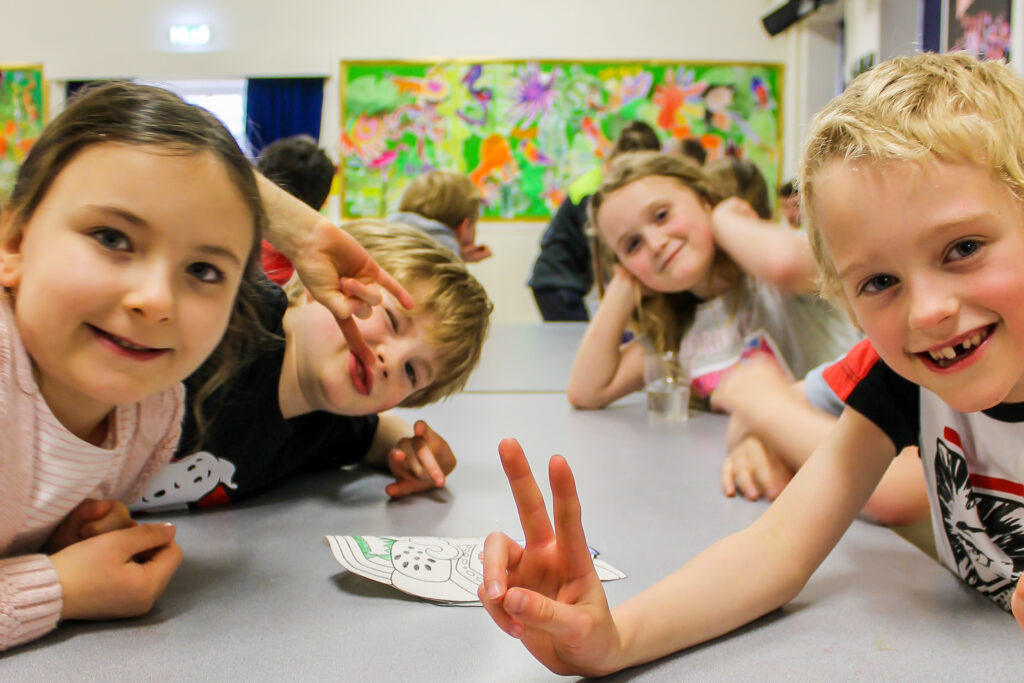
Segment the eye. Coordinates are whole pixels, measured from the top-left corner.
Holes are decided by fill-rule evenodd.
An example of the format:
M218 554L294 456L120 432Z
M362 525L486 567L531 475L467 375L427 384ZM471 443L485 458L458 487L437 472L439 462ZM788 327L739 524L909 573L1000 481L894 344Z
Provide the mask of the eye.
M965 239L954 244L946 254L946 261L958 261L969 257L976 253L982 246L981 242L976 239Z
M667 209L664 208L656 210L654 218L656 223L660 224L664 222L668 217L669 213Z
M393 331L397 332L397 321L394 315L390 309L384 308L387 317L389 321L391 327Z
M125 234L118 230L111 228L101 228L93 231L90 235L93 239L103 247L112 251L128 251L132 248L132 244Z
M859 289L858 293L865 293L872 294L881 292L893 286L898 283L898 279L893 276L885 274L879 274L871 277L864 281Z
M414 368L411 362L406 362L404 366L404 370L407 377L413 387L417 386L416 385L416 373Z
M624 253L629 254L634 252L640 246L641 242L639 237L634 236L630 238L625 242L624 249Z
M216 283L223 282L225 278L224 272L212 264L204 262L195 262L187 265L186 272L190 275L200 281L206 283Z

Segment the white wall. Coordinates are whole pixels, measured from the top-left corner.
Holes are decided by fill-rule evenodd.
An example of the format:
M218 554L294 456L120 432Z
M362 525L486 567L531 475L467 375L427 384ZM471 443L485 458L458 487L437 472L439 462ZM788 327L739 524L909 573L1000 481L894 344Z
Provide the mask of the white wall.
M759 18L778 3L771 0L528 0L504 3L475 0L293 0L263 3L250 0L47 0L35 3L7 3L0 27L0 63L42 63L49 80L85 79L106 77L203 78L291 75L324 75L330 77L326 89L322 143L337 154L339 61L346 59L413 59L474 56L495 58L640 59L790 62L798 55L792 48L793 30L771 39L763 29ZM496 302L496 321L539 320L525 283L544 224L490 223L480 225L480 240L494 248L494 259L472 266ZM172 51L167 43L168 26L173 23L209 23L213 37L208 51L188 53ZM793 114L797 79L786 78L784 168L792 169L801 121Z

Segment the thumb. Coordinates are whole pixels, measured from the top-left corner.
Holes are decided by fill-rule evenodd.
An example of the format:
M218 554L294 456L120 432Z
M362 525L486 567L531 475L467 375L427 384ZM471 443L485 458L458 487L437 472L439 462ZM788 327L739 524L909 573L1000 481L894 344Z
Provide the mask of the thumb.
M587 617L578 606L562 603L530 590L518 587L508 589L504 602L505 610L526 627L536 629L560 638L574 638L587 631L585 623Z

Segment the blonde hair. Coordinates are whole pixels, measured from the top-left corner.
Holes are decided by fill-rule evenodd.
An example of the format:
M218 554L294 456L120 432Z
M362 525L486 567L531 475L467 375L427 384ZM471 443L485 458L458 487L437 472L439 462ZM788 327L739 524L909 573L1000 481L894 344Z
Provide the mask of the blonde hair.
M931 157L949 161L972 163L990 170L995 178L1009 188L1018 199L1024 200L1024 84L1004 63L980 61L963 53L937 54L925 53L886 61L856 78L847 89L818 113L812 123L802 152L800 177L804 209L809 218L808 233L813 252L822 273L821 295L843 303L842 291L834 264L826 253L812 210L816 176L828 162L883 164L892 161L921 161Z
M493 307L483 287L468 271L460 259L419 229L401 224L375 220L359 220L343 224L343 228L359 242L382 268L390 274L413 295L416 305L410 314L431 316L436 323L425 330L426 342L439 351L434 381L413 393L400 403L400 407L420 407L437 401L461 390L478 363ZM304 300L305 290L296 275L284 286L290 306Z
M601 206L610 194L623 187L646 177L657 176L674 179L695 194L702 204L710 209L721 200L721 195L700 167L693 160L674 154L647 151L622 154L612 161L607 175L596 192L591 196L588 208L589 222L594 255L595 278L600 296L604 295L604 283L610 276L612 265L618 260L613 250L604 240L597 220ZM633 326L637 332L648 337L658 351L677 350L693 321L700 299L688 291L642 295L639 287L635 293L637 299ZM712 271L721 275L737 286L744 274L726 252L716 247Z
M478 219L482 202L482 194L475 184L465 175L443 170L435 170L416 177L407 187L400 202L399 211L416 213L429 219L435 220L454 230L458 228L466 218L472 222Z

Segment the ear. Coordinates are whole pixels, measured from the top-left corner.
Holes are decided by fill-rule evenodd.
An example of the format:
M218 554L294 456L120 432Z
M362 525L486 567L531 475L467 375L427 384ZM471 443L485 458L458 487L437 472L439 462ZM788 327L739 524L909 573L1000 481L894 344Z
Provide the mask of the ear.
M471 224L471 220L468 218L464 218L460 224L455 228L455 233L457 237L460 244L463 243L466 234Z
M9 289L14 289L20 284L22 260L21 247L24 233L18 229L11 237L0 244L0 285ZM0 235L10 228L9 224L10 218L0 223Z

